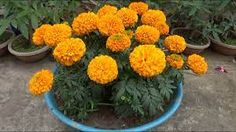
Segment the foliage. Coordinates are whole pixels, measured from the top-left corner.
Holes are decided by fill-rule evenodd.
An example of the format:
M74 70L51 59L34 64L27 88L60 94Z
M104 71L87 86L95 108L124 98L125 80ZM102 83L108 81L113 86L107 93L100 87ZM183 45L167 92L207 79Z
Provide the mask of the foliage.
M0 33L1 35L10 24L15 28L17 28L21 32L24 37L28 39L31 38L32 30L36 28L43 23L59 23L65 21L69 21L70 23L76 14L76 10L79 3L78 1L74 0L65 1L63 0L23 0L19 1L13 0L3 0L5 1L1 1L0 6L5 8L4 9L4 15L3 19L0 19Z

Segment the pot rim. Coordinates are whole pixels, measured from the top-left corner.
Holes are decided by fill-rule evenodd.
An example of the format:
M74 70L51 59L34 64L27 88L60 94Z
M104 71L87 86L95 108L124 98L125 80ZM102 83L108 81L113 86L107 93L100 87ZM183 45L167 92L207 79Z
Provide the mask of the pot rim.
M17 40L19 38L24 36L22 35L18 35L18 36L14 38L11 42L11 43L8 44L8 49L11 54L18 56L33 56L41 53L44 52L48 51L50 48L51 47L45 46L42 48L35 51L29 52L21 52L15 51L12 47L13 42Z
M213 44L221 45L220 46L232 49L236 49L236 46L227 44L215 39L210 36L209 35L210 40L214 43Z
M7 32L12 34L11 35L9 39L4 42L0 44L0 49L5 47L12 41L14 37L14 33L12 31L7 30L3 32Z
M83 124L72 120L61 112L59 110L56 103L54 98L52 92L48 92L44 94L45 101L50 111L54 116L65 124L69 126L78 130L85 131L131 131L145 131L158 126L169 119L178 109L180 107L183 97L183 85L181 81L178 85L177 90L176 96L174 100L172 100L172 102L168 107L166 111L158 118L145 124L135 127L124 129L106 129L96 128L89 126ZM54 72L55 72L57 68L54 68Z
M210 39L207 37L203 36L203 35L200 31L196 30L192 29L194 28L180 27L176 27L178 28L174 28L171 30L171 34L174 34L174 31L179 30L193 30L202 35L207 41L208 42L204 45L195 45L188 43L187 44L188 49L189 48L198 49L202 50L200 49L205 49L209 47L210 45Z

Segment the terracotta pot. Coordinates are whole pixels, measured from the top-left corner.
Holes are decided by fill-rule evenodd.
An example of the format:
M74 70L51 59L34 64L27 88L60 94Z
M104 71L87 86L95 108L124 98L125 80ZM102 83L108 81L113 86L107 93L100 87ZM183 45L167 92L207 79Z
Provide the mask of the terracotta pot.
M219 40L213 39L212 37L208 37L211 39L211 44L212 42L211 46L213 50L219 53L226 55L235 56L236 54L236 47L235 45L231 45L224 43Z
M51 49L47 46L44 47L38 50L30 52L21 52L15 51L12 47L13 42L18 40L21 36L22 37L24 36L21 35L17 36L10 44L9 42L8 48L9 52L13 55L17 57L19 59L25 62L33 62L38 61L42 59L47 55L50 50Z
M182 34L183 32L187 32L191 33L188 35L192 35L196 37L205 37L203 38L206 39L206 43L205 41L204 45L196 44L192 44L187 42L187 46L185 50L184 51L185 54L194 54L194 53L198 54L202 52L210 46L210 39L207 37L202 36L204 35L202 33L196 30L189 28L184 28L178 27L180 28L174 28L171 32L171 34L176 34L182 36L183 36Z
M4 42L0 44L0 56L6 55L5 54L7 51L7 47L10 42L13 38L14 36L13 32L9 31L4 31L10 34L9 38Z

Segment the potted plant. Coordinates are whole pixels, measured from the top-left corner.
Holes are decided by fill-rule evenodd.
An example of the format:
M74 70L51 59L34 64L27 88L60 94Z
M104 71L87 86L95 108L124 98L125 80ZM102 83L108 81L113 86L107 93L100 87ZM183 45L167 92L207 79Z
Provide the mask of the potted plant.
M225 55L229 55L233 56L236 55L236 39L235 35L236 23L234 14L231 9L233 9L235 4L235 2L228 2L225 6L224 10L212 15L212 17L208 23L204 25L206 25L206 26L204 30L204 34L209 36L210 40L211 38L212 46L211 44L212 49L220 53Z
M2 21L4 21L3 26L1 26L1 30L5 30L3 29L10 25L14 30L19 30L21 34L14 38L8 46L9 52L21 60L27 62L32 62L37 61L45 57L50 50L50 47L46 45L35 44L35 43L32 39L33 33L39 26L45 23L62 22L66 19L67 21L71 21L70 18L76 13L71 13L71 11L75 11L75 6L79 3L73 0L69 2L67 1L34 1L30 0L24 1L18 1L11 0L7 1L3 1L2 4L5 10L4 17ZM66 11L65 8L69 8ZM60 8L60 11L57 10Z
M120 9L111 5L105 5L98 10L96 14L92 12L85 12L78 15L72 23L73 37L62 41L56 45L53 51L53 55L57 62L54 72L44 69L34 74L29 83L29 90L32 95L45 95L46 102L51 112L64 123L74 128L84 131L102 131L105 129L114 129L114 127L109 125L97 126L97 124L89 124L89 117L92 121L95 114L101 116L110 112L110 115L104 119L99 118L99 122L107 121L111 122L110 118L120 121L128 120L130 126L119 126L115 128L122 131L144 131L160 124L172 116L180 105L183 96L182 89L183 74L182 70L185 65L189 67L193 72L199 75L206 74L208 66L204 58L198 55L194 54L188 57L186 62L182 53L186 47L186 43L183 37L176 35L165 36L161 31L165 31L165 27L159 28L151 26L153 24L166 22L166 17L162 11L155 9L148 9L148 4L141 2L131 2L128 7L124 7ZM135 36L128 36L126 30L130 30L134 32ZM164 45L165 49L159 47L160 42ZM153 19L153 23L146 23L151 18ZM138 13L141 18L140 23L138 23ZM138 127L133 127L139 124L145 124ZM47 36L49 40L54 37ZM47 29L44 34L47 34Z
M8 42L9 44L12 39L14 35L11 31L6 31L8 30L4 31L6 32L0 33L1 34L0 37L0 56L4 55L7 51Z
M201 33L201 29L203 25L201 25L201 21L207 20L208 19L208 15L210 12L208 9L210 4L208 3L210 2L196 1L174 1L170 2L164 1L160 1L158 2L161 6L166 7L165 9L169 17L169 22L172 28L171 33L172 34L177 34L183 36L186 40L187 44L187 48L185 49L184 53L187 54L199 53L210 46L210 42L209 38L205 36Z

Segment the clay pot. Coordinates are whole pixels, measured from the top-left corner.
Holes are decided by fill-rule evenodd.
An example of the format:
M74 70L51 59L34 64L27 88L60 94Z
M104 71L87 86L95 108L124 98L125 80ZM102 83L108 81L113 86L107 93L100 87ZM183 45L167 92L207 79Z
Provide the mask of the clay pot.
M9 39L8 37L6 41L1 43L0 46L0 56L6 55L5 54L7 51L7 47L9 43L10 43L14 36L13 32L9 31L7 31L3 32L9 34Z
M208 37L205 37L203 35L202 33L196 30L189 28L184 28L178 27L180 28L174 28L171 32L171 34L175 34L178 35L183 36L182 34L187 32L188 34L189 32L189 36L200 37L204 37L204 39L207 41L203 43L205 44L204 45L196 44L194 44L187 42L187 46L185 50L184 49L184 53L188 55L190 54L194 54L194 53L198 54L202 52L210 46L210 41Z
M225 55L234 56L236 55L236 47L235 45L231 45L224 43L219 40L214 39L211 37L210 37L212 45L211 43L211 45L212 49L217 52Z
M21 35L17 36L10 44L9 42L8 48L9 52L13 55L15 56L22 61L27 62L34 62L38 61L42 59L47 55L50 50L51 49L47 46L44 47L38 50L30 52L20 52L16 51L12 48L13 42L18 40L21 36L22 37L24 36Z

